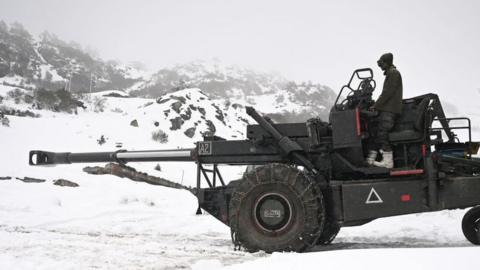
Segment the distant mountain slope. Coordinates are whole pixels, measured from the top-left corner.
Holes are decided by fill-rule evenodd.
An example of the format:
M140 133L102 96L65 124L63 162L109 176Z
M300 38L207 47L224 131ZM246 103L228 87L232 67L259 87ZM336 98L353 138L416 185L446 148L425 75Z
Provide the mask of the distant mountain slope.
M135 65L126 65L100 59L86 52L77 44L63 41L51 33L45 32L35 39L21 24L14 23L9 26L0 20L0 83L27 89L44 88L51 90L65 88L71 92L83 93L110 90L123 90L136 97L158 98L175 91L191 88L197 88L212 99L222 103L239 104L255 106L261 111L269 114L276 121L302 121L310 117L326 117L335 97L334 91L326 86L310 82L299 83L291 81L278 74L254 71L250 69L222 64L218 61L195 61L164 68L152 74L140 69Z
M46 32L42 33L37 40L20 24L14 22L10 27L0 20L0 77L11 77L15 76L22 77L24 84L32 84L38 87L55 88L66 87L76 92L84 92L89 91L91 79L96 90L109 89L124 89L129 87L140 79L139 72L132 67L122 66L112 62L107 62L96 58L83 51L79 46L72 43L67 43L59 39L53 34Z
M219 62L193 61L193 62L177 65L167 69L163 69L154 74L147 80L139 82L129 89L130 93L136 96L157 97L169 92L192 87L201 89L213 99L223 99L230 102L257 106L259 110L271 114L272 118L279 120L294 121L305 118L317 116L326 117L336 95L333 90L326 86L309 82L298 83L290 81L278 74L256 72L245 68L223 65Z

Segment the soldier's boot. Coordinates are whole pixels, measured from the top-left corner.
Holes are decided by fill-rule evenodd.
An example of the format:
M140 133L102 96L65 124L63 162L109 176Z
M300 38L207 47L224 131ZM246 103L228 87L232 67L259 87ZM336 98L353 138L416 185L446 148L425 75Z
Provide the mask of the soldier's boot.
M387 151L379 150L382 151L383 160L379 162L374 161L373 165L378 167L382 167L389 168L389 169L393 168L393 152L391 151Z
M371 150L368 155L366 159L366 163L371 166L373 165L376 160L378 153L376 150Z

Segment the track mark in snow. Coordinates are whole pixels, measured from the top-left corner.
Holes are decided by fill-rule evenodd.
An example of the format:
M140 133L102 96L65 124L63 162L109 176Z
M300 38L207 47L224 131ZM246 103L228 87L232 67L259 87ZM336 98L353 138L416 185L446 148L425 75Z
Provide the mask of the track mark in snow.
M73 267L84 268L121 269L169 269L188 268L197 261L208 259L216 259L221 261L223 265L229 265L267 256L263 253L252 254L233 250L230 240L225 238L224 234L211 232L193 235L150 233L141 234L131 233L104 233L97 231L75 231L60 229L34 229L18 226L10 226L0 225L0 239L17 239L6 243L0 243L0 253L8 254L17 258L27 257L42 258L41 263L47 266L49 261L57 261Z

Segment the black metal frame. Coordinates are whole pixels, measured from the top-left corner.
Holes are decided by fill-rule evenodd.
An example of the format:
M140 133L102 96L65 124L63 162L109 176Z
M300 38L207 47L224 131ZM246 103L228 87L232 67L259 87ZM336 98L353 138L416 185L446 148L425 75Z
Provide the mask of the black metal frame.
M436 118L431 122L435 121L439 121L440 122L444 120L448 122L450 131L451 130L455 130L466 129L468 130L468 143L470 144L472 143L471 126L471 122L470 118L466 117L453 117L451 118ZM468 124L467 126L457 126L451 127L449 123L453 120L466 120ZM429 135L431 131L432 132L446 130L442 127L441 127L436 128L430 127L429 130ZM472 152L470 146L468 149L468 157L471 158L472 156ZM455 137L457 140L458 141L458 137Z
M439 99L436 94L426 94L424 95L412 98L418 100L428 98L429 102L424 113L424 119L422 137L415 140L404 140L391 143L394 145L402 146L404 164L407 168L408 166L407 146L416 143L420 143L425 144L426 150L427 152L430 147L443 142L436 140L432 142L431 137L436 135L438 139L441 139L441 131L444 131L448 138L449 142L458 139L452 130L461 129L467 129L469 138L468 141L471 145L471 120L467 117L458 117L446 118ZM450 122L454 120L465 120L468 122L467 126L450 127ZM432 127L435 120L440 123L441 127ZM468 150L468 157L471 158L472 153L470 147ZM416 164L410 164L417 168L418 163Z
M197 162L197 184L196 188L200 190L201 186L202 175L205 180L209 187L209 188L213 188L217 187L217 177L220 182L221 186L226 186L223 178L218 168L218 164L212 164L213 168L214 169L207 169L203 167L203 163L199 162ZM209 178L208 173L212 173L212 181L210 181L210 176Z
M349 81L347 85L342 86L342 87L339 93L336 98L335 102L334 103L334 108L337 108L339 98L340 98L342 94L344 89L347 88L351 91L349 92L354 92L359 90L361 84L358 85L360 86L356 89L351 88L351 84L353 80L355 77L361 80L369 79L373 79L373 72L371 68L362 68L364 69L359 69L355 70L353 74L351 76ZM361 77L360 74L362 72L369 72L371 76L367 77ZM376 82L374 80L370 80L374 83L373 87L375 90L376 86Z

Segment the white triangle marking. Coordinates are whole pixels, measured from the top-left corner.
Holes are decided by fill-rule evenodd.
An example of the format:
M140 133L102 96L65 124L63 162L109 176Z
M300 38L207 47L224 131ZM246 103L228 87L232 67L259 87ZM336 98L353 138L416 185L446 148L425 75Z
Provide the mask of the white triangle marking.
M369 194L365 203L367 204L382 203L383 203L383 201L379 195L373 187L372 188Z

